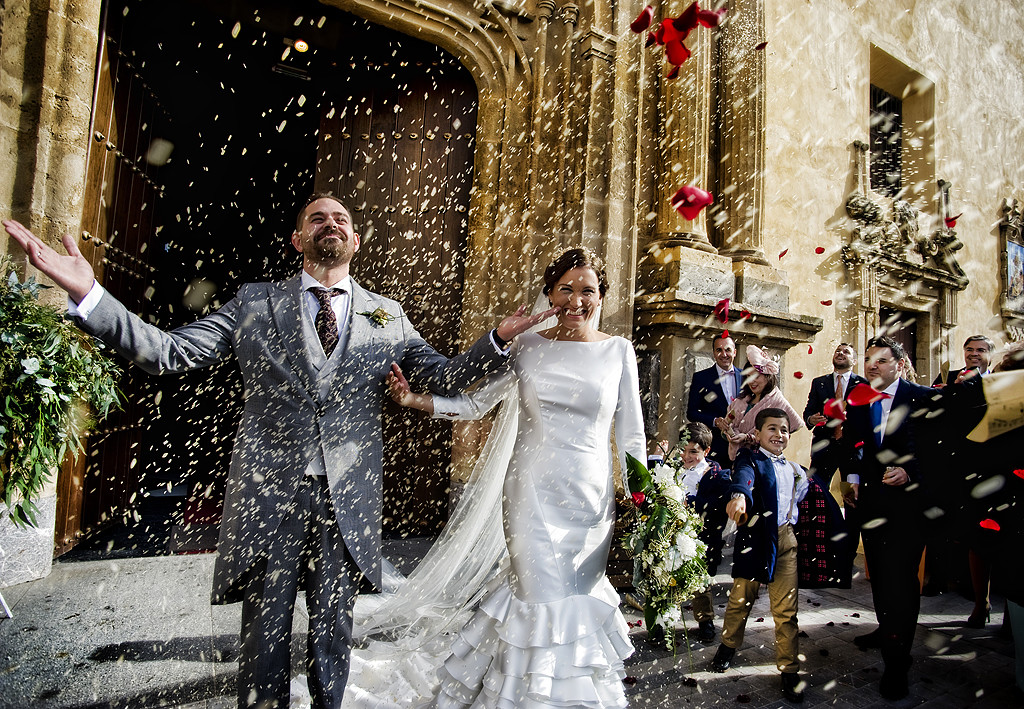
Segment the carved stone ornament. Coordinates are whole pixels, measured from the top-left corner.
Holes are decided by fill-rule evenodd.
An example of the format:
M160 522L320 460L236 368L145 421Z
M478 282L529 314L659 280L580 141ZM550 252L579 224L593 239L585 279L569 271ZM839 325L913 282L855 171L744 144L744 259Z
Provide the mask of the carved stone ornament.
M953 254L964 246L957 237L949 205L950 182L938 180L940 195L940 225L936 231L927 234L921 227L922 213L907 200L889 199L871 191L869 184L869 145L857 140L853 145L857 172L855 191L846 199L845 210L851 221L849 245L843 248L843 257L848 266L865 264L885 271L898 281L906 283L923 279L963 291L969 282Z
M999 227L1003 249L1001 261L1002 301L1001 313L1006 331L1014 341L1024 341L1024 214L1017 199L1004 199Z

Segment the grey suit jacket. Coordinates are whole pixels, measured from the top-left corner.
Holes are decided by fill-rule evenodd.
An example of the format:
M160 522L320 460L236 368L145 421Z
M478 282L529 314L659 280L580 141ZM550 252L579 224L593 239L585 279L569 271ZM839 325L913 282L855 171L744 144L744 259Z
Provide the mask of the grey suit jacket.
M212 592L213 604L241 601L241 580L255 561L266 551L307 467L315 456L321 456L328 478L335 512L346 547L365 576L376 587L380 586L382 469L381 411L386 390L384 380L392 361L399 363L408 375L441 394L452 395L506 362L485 335L466 352L449 360L426 343L407 319L399 303L370 292L353 283L347 344L325 361L319 343L307 348L300 279L298 275L279 283L246 283L226 306L192 324L166 332L144 322L106 293L81 327L147 371L156 374L179 372L212 364L233 353L238 359L245 386L245 403L232 454ZM396 318L379 328L361 313L381 307Z

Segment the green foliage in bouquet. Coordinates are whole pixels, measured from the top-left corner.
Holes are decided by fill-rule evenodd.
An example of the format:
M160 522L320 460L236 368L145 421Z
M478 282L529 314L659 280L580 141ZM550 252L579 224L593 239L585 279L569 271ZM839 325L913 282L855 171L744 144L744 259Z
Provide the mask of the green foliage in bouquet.
M39 292L47 287L30 278L24 283L20 282L9 259L5 257L0 260L0 395L0 498L17 526L35 526L38 509L34 502L69 450L77 454L82 448L81 435L95 422L82 414L80 403L89 404L100 418L120 404L120 395L116 385L119 367L100 352L100 344L80 330L58 309L38 303Z
M648 628L659 625L666 629L665 637L669 650L674 650L674 624L682 620L682 606L699 591L705 590L711 582L707 569L706 546L698 537L704 523L698 514L686 507L682 489L675 482L675 471L668 465L657 466L655 476L639 461L627 454L627 477L632 498L627 513L625 528L621 543L634 560L634 586L646 597L645 618Z

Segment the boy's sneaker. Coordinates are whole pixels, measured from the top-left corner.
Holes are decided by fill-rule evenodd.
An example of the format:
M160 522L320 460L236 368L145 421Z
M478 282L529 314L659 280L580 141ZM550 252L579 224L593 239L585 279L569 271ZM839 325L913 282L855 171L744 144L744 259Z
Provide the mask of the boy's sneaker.
M699 622L697 637L698 640L704 643L710 643L715 639L716 635L715 627L713 621L709 620Z

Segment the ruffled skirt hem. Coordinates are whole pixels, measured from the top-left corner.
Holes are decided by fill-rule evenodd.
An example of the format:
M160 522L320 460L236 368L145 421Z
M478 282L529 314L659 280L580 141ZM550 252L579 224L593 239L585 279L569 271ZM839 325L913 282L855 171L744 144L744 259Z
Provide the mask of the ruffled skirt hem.
M529 603L516 598L510 586L508 575L496 579L473 617L454 642L451 653L440 671L440 690L436 704L443 709L531 709L543 707L571 707L606 708L627 706L622 683L625 673L622 663L634 652L628 637L628 627L618 609L618 595L605 578L588 594L571 596L549 602Z

